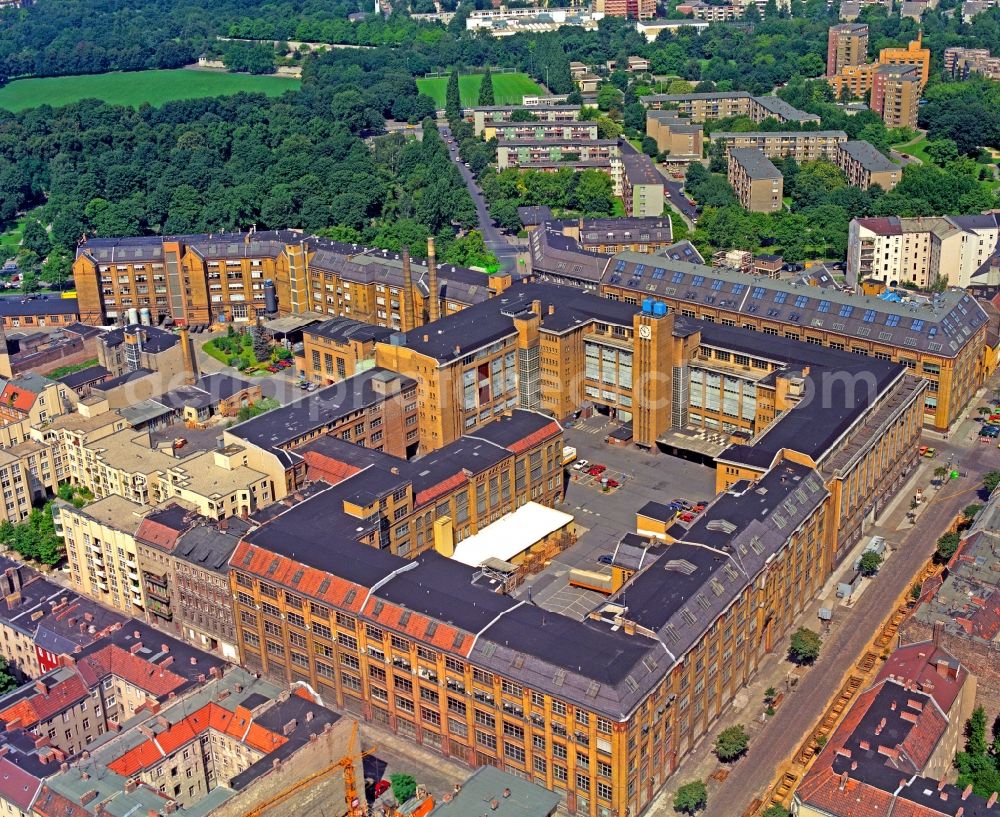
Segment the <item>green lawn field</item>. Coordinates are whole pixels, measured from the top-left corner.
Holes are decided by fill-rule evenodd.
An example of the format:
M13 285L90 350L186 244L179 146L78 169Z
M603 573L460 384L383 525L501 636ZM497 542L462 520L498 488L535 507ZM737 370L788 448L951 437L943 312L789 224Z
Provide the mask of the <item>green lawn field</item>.
M182 69L170 70L153 70L137 72L24 79L11 82L0 89L0 108L17 111L45 104L56 106L66 105L87 98L97 98L110 103L137 106L145 102L158 105L174 100L229 95L244 91L258 92L273 96L300 88L300 81L292 78Z
M496 104L520 104L524 95L541 94L541 89L528 75L521 73L492 74L494 93ZM439 109L444 109L446 102L448 76L441 77L422 78L416 80L419 92L431 96ZM477 106L482 74L468 74L459 76L460 95L463 106Z

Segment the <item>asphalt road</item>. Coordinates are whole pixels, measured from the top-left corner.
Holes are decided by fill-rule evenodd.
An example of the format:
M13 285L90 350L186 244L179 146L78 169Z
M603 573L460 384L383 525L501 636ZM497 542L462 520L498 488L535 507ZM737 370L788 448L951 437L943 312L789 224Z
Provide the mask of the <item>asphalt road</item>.
M476 208L479 227L486 245L495 255L504 271L512 272L516 269L518 249L508 242L503 232L496 228L489 213L484 197L471 171L460 159L457 142L448 144L450 156L455 163L465 182ZM442 138L447 139L451 138L451 131L446 125L440 128Z
M867 533L884 535L897 547L882 570L853 606L846 620L824 637L821 655L777 713L755 737L746 756L733 766L727 779L712 793L704 817L732 817L743 812L753 799L764 795L781 765L796 751L808 732L817 724L832 697L838 692L846 672L853 666L875 632L874 627L885 619L893 609L895 600L903 593L932 554L945 524L963 508L979 498L982 474L1000 465L1000 455L995 444L983 444L968 438L973 425L967 421L945 441L936 438L927 442L939 451L935 463L945 464L950 456L965 476L938 489L932 488L929 498L931 505L922 511L915 526L904 532L876 527ZM708 740L699 749L708 751Z
M669 193L668 200L671 205L691 221L696 221L698 214L695 206L690 204L683 192L683 184L665 174L656 166L657 173L663 178L665 189ZM627 140L621 138L620 142L623 153L636 154L640 152Z

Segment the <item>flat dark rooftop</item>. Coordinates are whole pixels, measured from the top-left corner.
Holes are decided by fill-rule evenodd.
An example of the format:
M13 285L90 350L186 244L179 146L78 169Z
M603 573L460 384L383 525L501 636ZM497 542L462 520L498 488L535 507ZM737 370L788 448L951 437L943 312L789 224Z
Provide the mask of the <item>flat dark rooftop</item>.
M287 759L309 742L310 734L320 734L327 724L331 725L340 720L340 716L327 708L297 695L291 695L284 701L279 702L260 713L255 719L256 723L272 732L285 735L287 741L252 764L245 770L229 780L229 787L238 792L258 780L272 769L274 761ZM285 731L286 724L295 722L295 727L289 732Z
M114 347L123 344L125 333L141 335L142 350L151 353L160 353L170 349L179 343L180 339L178 334L153 326L130 325L126 327L118 327L103 334L101 339L105 346Z
M509 415L505 415L498 418L474 432L472 436L489 441L503 448L508 448L531 435L542 431L548 427L557 425L553 418L535 411L523 410L515 410ZM557 431L554 426L552 432Z
M75 389L87 384L97 382L107 378L110 373L105 367L98 365L93 365L58 378L57 380L70 388Z
M593 320L631 326L638 307L619 301L613 301L579 289L555 284L531 282L516 284L494 298L443 318L405 335L404 346L443 362L452 360L514 333L514 315L531 313L533 301L540 301L542 308L542 329L559 333Z
M654 501L649 501L639 509L638 513L649 518L665 522L673 520L676 515L676 511L665 504Z
M343 417L382 401L373 384L376 379L397 379L402 389L416 385L413 380L385 369L377 367L319 390L293 402L231 427L228 431L239 438L264 449L279 448L300 437L322 427L336 422Z
M139 368L133 371L128 372L117 377L106 380L99 384L100 390L107 391L152 374L151 370L143 368Z
M304 333L319 336L341 344L349 341L368 342L385 341L394 331L387 328L365 323L344 317L336 317L310 326L304 329Z
M79 308L77 299L35 295L30 296L19 295L15 296L0 296L0 316L5 317L58 315L78 315Z

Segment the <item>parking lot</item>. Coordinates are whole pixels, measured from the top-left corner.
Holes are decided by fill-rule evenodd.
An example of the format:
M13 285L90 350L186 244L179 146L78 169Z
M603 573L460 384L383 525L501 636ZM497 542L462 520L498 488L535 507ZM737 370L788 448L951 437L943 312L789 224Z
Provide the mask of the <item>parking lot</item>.
M563 509L577 517L582 526L590 528L603 521L621 531L634 531L636 511L649 501L668 502L675 498L684 498L693 502L714 497L715 476L714 469L672 456L642 452L632 447L615 447L604 442L606 436L617 427L617 423L601 415L576 423L565 431L565 444L576 448L578 458L606 466L603 476L610 476L621 483L621 488L606 493L600 489L600 477L585 476L570 469Z
M611 569L599 561L599 557L612 554L623 533L635 530L636 512L649 501L668 502L676 498L688 499L693 502L714 497L715 474L712 468L667 455L646 453L631 447L610 446L603 440L619 425L605 417L598 416L577 422L565 431L565 444L577 448L577 458L605 466L605 472L595 476L568 468L565 501L558 507L574 516L579 530L579 540L569 549L561 553L538 575L528 578L515 594L523 599L531 596L533 602L555 612L581 619L605 598L599 593L569 585L569 572L574 568L607 573ZM606 492L601 487L601 477L608 477L620 482L620 487Z

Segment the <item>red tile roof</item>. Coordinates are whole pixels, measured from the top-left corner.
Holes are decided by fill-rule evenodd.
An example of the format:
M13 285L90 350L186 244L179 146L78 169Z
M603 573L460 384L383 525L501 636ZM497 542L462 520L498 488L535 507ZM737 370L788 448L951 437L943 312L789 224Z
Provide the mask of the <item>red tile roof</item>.
M360 472L361 468L338 460L328 455L306 449L302 454L307 466L310 478L314 480L322 480L334 485Z
M920 691L932 697L944 713L948 713L960 693L967 678L968 673L953 656L929 641L901 646L890 655L877 676L876 683L891 678L904 682L915 682Z
M22 413L27 413L33 407L38 395L8 382L0 394L0 403L5 407L11 408Z
M87 810L45 786L35 803L34 810L41 817L92 817Z
M129 750L107 765L111 770L125 777L129 777L157 763L164 757L170 756L209 730L227 735L264 754L270 754L288 741L286 737L256 724L247 710L241 707L232 712L212 701L187 717Z
M461 471L460 471L436 484L417 493L415 500L415 506L421 506L433 501L439 497L448 493L460 487L468 481L466 475Z
M234 569L256 575L269 582L292 588L303 594L346 610L358 612L369 589L341 578L242 541L237 547L230 560L230 564ZM303 574L298 581L293 583L292 579L300 570ZM354 589L354 598L348 603L347 596ZM320 593L320 588L325 582L325 590Z
M156 546L168 551L172 551L183 532L175 530L147 517L142 520L137 530L135 538Z
M0 719L8 724L19 718L21 728L29 728L37 723L46 721L65 709L88 697L89 692L81 677L77 673L56 684L46 692L39 691L19 701L10 707L0 712Z
M545 440L561 432L561 428L557 422L552 421L541 428L529 434L520 440L507 446L507 449L514 453L519 453L532 448L538 445Z
M185 678L171 671L167 665L152 663L112 643L78 660L77 667L91 687L108 676L119 678L157 698L163 698L188 683Z
M432 619L379 599L371 598L364 611L364 615L386 627L434 645L443 650L452 651L468 656L474 641L473 635L438 621L432 634L428 635L428 627L434 623ZM381 605L378 614L374 613L376 605ZM404 614L406 618L405 624L403 620Z

